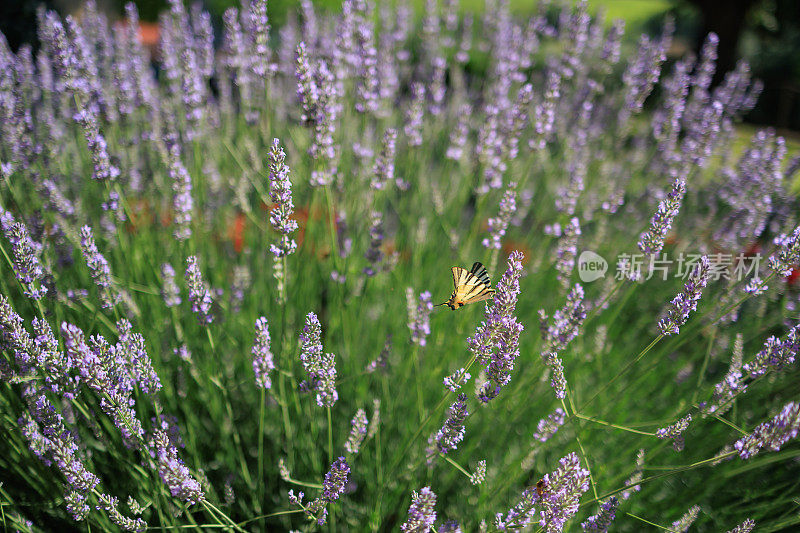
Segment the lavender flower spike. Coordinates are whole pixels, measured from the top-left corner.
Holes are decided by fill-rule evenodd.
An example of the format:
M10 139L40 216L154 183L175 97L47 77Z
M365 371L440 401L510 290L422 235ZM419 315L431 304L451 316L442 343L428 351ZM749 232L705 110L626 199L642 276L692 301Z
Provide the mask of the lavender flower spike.
M670 303L663 318L659 321L658 326L660 335L667 335L678 334L680 327L685 324L690 313L695 310L702 295L702 291L708 282L710 269L710 264L707 256L702 256L684 287L684 288Z
M191 226L193 205L191 177L180 159L180 148L176 142L169 147L168 159L169 175L172 181L173 197L173 208L175 215L175 227L174 235L177 240L184 241L190 238L192 233Z
M798 226L790 236L783 235L776 239L776 243L780 246L776 254L772 255L769 259L770 268L780 275L786 277L790 275L797 264L800 260L800 226Z
M495 519L495 525L499 531L518 531L532 524L538 514L540 518L539 524L549 533L560 533L563 529L565 524L578 510L578 504L580 497L589 487L589 471L580 466L580 460L577 454L571 453L559 460L560 466L553 472L544 476L542 480L544 487L540 492L535 486L530 487L523 492L520 502L504 516L499 512ZM540 511L536 514L536 505L541 507Z
M677 178L673 184L672 190L670 191L665 199L661 201L656 212L651 219L651 225L649 230L641 235L638 245L639 249L644 253L648 255L656 255L661 252L667 233L671 227L673 220L679 211L686 191L686 182L681 178Z
M684 447L684 439L683 434L688 427L692 419L691 413L686 416L675 423L664 428L661 428L656 431L656 437L660 439L673 439L673 448L677 451L682 451Z
M255 375L256 385L261 388L266 389L271 389L271 379L269 375L271 371L275 368L272 352L270 350L270 345L271 341L268 329L268 323L266 317L259 317L255 323L256 337L251 352L253 356L253 362L252 364Z
M697 518L701 509L698 505L694 505L678 520L672 523L672 528L669 530L678 533L684 533L688 531L690 526Z
M322 498L329 502L336 501L344 491L349 477L350 469L348 464L343 457L340 457L333 462L328 473L325 476L323 483L323 489Z
M418 301L415 306L412 288L407 288L407 296L408 312L409 316L408 327L411 333L411 342L418 346L425 346L427 337L430 333L430 315L433 310L432 297L429 291L422 292L419 296Z
M742 459L747 459L756 455L764 448L768 448L773 451L779 451L784 444L790 440L796 438L800 429L800 404L793 402L789 402L782 408L781 412L770 420L760 424L748 435L737 441L734 446Z
M485 368L488 379L481 389L479 397L484 404L497 396L501 388L509 382L516 358L519 356L519 336L524 328L514 314L520 290L519 280L522 273L522 265L523 253L515 251L509 256L507 269L498 283L493 302L486 309L483 322L478 326L474 335L468 339L469 350Z
M749 533L752 531L756 524L754 520L748 518L740 524L733 529L726 533Z
M798 324L787 334L784 340L772 336L768 338L763 347L756 355L753 360L744 365L743 370L753 379L765 374L771 370L781 370L786 366L794 362L800 348L800 324Z
M394 181L397 131L392 128L387 128L384 132L381 151L376 160L374 165L371 186L373 189L380 190L384 189L387 183Z
M211 291L203 279L198 264L198 260L196 256L191 256L187 258L187 267L185 276L189 292L189 299L192 305L192 311L196 313L200 324L207 325L214 321L211 313L211 309L213 302Z
M16 278L23 286L23 291L26 297L38 300L47 293L47 288L37 283L43 276L44 272L37 256L41 249L30 237L27 227L23 223L16 222L9 225L2 224L5 234L12 246L13 264L13 270Z
M609 500L601 504L599 512L595 515L589 517L586 521L581 524L582 529L588 533L607 533L609 528L615 517L616 510L619 505L619 502L617 498L612 496Z
M175 271L170 263L163 263L161 266L161 274L163 286L161 292L166 306L170 308L181 304L180 290L175 281Z
M269 163L270 199L278 206L272 210L269 218L271 225L281 236L278 244L270 244L270 250L276 258L292 254L296 249L296 243L289 235L298 229L298 222L291 219L294 209L292 198L291 183L288 177L289 169L285 164L285 153L279 145L279 139L273 139L269 155Z
M307 315L306 323L300 336L301 348L300 358L303 366L309 376L309 380L301 382L300 387L302 391L316 391L316 403L321 407L331 407L338 400L338 394L335 388L336 372L334 354L324 353L321 341L321 326L316 315L312 312Z
M468 415L466 402L467 398L465 394L460 393L455 401L449 409L449 414L442 428L435 434L434 441L436 447L440 453L445 454L452 450L456 449L458 444L463 440L465 433L465 420Z
M81 228L81 248L88 267L95 282L100 291L101 306L104 308L112 308L119 300L119 294L113 286L111 278L111 272L107 261L104 256L100 253L95 243L92 230L88 225Z
M289 491L289 501L294 504L300 505L307 516L312 519L316 520L318 525L322 525L326 523L327 509L327 504L337 500L344 491L348 481L350 472L350 468L344 457L339 457L332 464L323 481L322 494L314 500L309 502L304 505L303 501L304 494L300 491L296 496L293 491Z
M171 442L166 432L160 428L155 430L149 445L151 455L156 459L158 471L160 476L172 495L190 504L195 504L204 500L205 496L201 485L192 475L178 455L177 449Z
M368 420L364 409L359 408L351 421L351 431L347 441L345 444L345 449L352 454L357 454L367 434L367 430Z
M433 528L436 517L435 507L437 498L435 493L428 487L424 487L418 492L414 491L412 494L412 502L409 508L407 521L400 526L402 532L427 533Z
M537 426L537 430L533 435L534 439L540 442L545 442L551 438L565 422L565 413L562 408L557 408L554 412L547 417L539 420Z
M508 188L504 193L500 201L498 216L488 219L488 226L489 238L483 238L482 245L487 248L496 249L501 249L501 240L505 234L508 226L517 209L516 202L516 183L511 183Z
M539 310L540 327L544 344L541 354L546 359L549 353L561 351L578 335L579 329L586 317L586 311L583 304L584 292L581 284L576 284L567 296L566 302L563 308L553 313L552 324L549 324L548 316L543 310Z

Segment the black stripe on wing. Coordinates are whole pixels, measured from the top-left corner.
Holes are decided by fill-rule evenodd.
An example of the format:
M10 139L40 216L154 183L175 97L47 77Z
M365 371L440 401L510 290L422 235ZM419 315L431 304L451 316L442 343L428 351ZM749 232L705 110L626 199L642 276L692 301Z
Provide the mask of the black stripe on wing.
M490 285L490 282L486 268L479 262L475 262L472 267L470 271L474 276L478 278L481 282L488 286Z
M487 300L493 296L495 292L495 290L484 287L485 288L478 293L479 294L471 295L463 301L466 304Z

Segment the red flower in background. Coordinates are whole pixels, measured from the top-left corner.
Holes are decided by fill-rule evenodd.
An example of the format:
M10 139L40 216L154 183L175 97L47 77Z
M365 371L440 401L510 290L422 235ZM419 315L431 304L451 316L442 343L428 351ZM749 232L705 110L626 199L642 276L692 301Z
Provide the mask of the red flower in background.
M788 277L786 278L787 282L788 285L793 286L797 284L798 283L798 279L800 279L800 266L796 266L792 271Z

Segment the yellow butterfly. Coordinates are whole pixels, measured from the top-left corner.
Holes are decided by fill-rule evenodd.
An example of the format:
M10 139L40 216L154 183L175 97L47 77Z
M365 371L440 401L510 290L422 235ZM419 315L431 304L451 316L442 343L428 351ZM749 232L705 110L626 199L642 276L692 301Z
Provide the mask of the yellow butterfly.
M454 286L454 290L449 300L438 305L446 305L453 310L458 309L464 305L486 300L492 297L495 292L490 286L490 281L485 267L479 262L475 262L470 270L455 266L451 269L453 277Z

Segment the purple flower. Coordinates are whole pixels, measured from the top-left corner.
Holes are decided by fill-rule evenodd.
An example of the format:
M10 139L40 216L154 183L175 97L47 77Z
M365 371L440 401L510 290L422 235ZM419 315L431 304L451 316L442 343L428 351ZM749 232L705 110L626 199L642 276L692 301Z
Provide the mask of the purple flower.
M370 2L357 1L353 3L353 20L355 25L354 38L355 50L356 98L355 109L362 113L369 112L373 113L378 110L379 100L379 81L377 67L377 51L375 45L375 33L371 6Z
M431 294L428 290L421 293L415 306L414 300L413 289L407 288L408 320L408 325L411 335L411 342L418 346L425 346L427 337L430 333L430 315L433 310L433 305L431 299Z
M564 307L553 314L552 325L548 323L548 316L543 310L539 310L540 326L543 342L541 353L543 357L548 353L561 351L577 336L581 325L586 317L586 312L583 304L584 292L581 284L576 284L568 294Z
M230 290L230 302L231 310L234 314L240 311L242 302L244 301L245 293L250 287L252 283L250 269L245 265L238 265L233 268L232 278L233 277Z
M744 372L754 379L765 374L772 369L779 370L790 364L794 363L797 354L800 349L800 324L798 324L788 333L784 340L772 336L768 338L763 347L756 355L753 360L745 364L743 368Z
M630 486L631 488L622 492L621 495L624 500L628 500L632 493L640 491L641 487L638 483L642 480L645 455L644 449L640 449L637 453L636 464L635 470L629 479L623 484L626 486Z
M173 198L173 208L175 216L174 220L176 227L174 234L175 238L180 241L185 241L191 236L192 232L191 228L193 204L192 194L192 181L190 176L180 159L180 149L177 143L173 143L169 148L168 155L168 172L172 182Z
M349 466L344 457L340 457L334 461L324 479L322 497L329 503L337 500L343 493L348 481L350 470Z
M424 487L418 492L414 491L412 494L412 502L409 508L407 520L400 527L401 531L419 533L428 533L433 528L436 517L435 507L437 498L435 493L428 487Z
M315 519L318 525L322 525L326 523L327 509L327 504L337 500L344 491L349 479L350 469L346 461L343 457L339 457L332 464L323 481L322 494L314 500L305 504L302 502L304 495L301 491L296 496L293 491L289 490L289 501L294 504L302 506L305 513L310 519Z
M124 515L118 510L118 498L101 492L98 498L98 503L97 510L101 509L106 511L111 521L122 529L122 530L140 532L147 529L147 523L141 518L131 518Z
M488 225L489 238L484 238L482 242L483 246L487 248L499 250L501 247L501 241L506 232L509 224L517 209L516 200L516 183L510 183L500 200L498 217L489 218Z
M368 420L364 409L359 408L351 421L351 429L349 437L345 444L345 448L348 453L354 454L358 453L367 434L367 430Z
M312 312L306 316L306 323L300 336L301 347L300 360L309 377L307 381L303 381L300 385L301 390L308 391L312 390L316 392L316 402L321 407L332 407L339 397L335 388L336 372L334 354L324 353L321 341L321 326L316 315Z
M273 355L270 349L270 345L271 341L266 317L261 317L256 320L255 325L256 334L251 353L253 357L253 362L252 364L255 375L256 385L264 389L271 389L271 382L270 373L275 367L273 360Z
M384 255L381 249L384 240L383 219L382 215L378 210L373 210L370 214L369 245L364 255L369 264L365 267L363 271L366 276L371 277L377 274L384 259Z
M673 220L679 211L686 191L685 179L677 178L673 184L672 190L670 191L665 199L661 201L656 212L651 219L651 225L649 230L641 235L638 246L643 253L654 256L661 252L664 244L664 240L668 232L672 225Z
M783 195L783 174L781 169L786 152L784 139L767 130L759 130L753 137L749 145L735 166L721 170L724 178L718 193L719 202L729 210L724 221L720 223L714 235L714 239L734 249L743 247L763 233L771 216L776 216L780 199Z
M466 402L468 397L461 392L457 397L456 401L451 405L448 412L448 416L444 424L433 437L432 441L439 453L445 454L457 448L458 443L462 441L465 435L465 422L468 415Z
M734 446L742 459L748 459L758 454L764 447L774 451L779 451L784 444L790 440L796 438L800 429L800 404L793 402L789 402L782 408L781 412L770 420L760 424L748 435L737 441Z
M65 478L70 491L77 494L78 499L85 499L99 483L99 478L88 470L79 451L79 444L74 435L65 425L64 419L44 393L32 391L25 395L29 410L19 420L21 432L28 442L30 449L47 465L54 465ZM83 516L76 516L76 520L82 519L86 514L77 513Z
M468 138L470 129L469 120L472 110L470 103L463 103L459 109L458 114L458 120L456 125L450 135L450 143L445 154L447 158L455 161L459 161L463 158L464 151Z
M373 169L373 175L370 186L374 189L379 190L383 190L387 184L395 180L395 160L397 131L392 128L387 128L384 132L381 151L375 162Z
M119 301L120 297L119 293L113 285L111 278L111 273L110 268L106 259L99 251L95 243L92 230L88 225L81 228L81 246L82 252L92 276L100 292L101 307L106 308L111 308Z
M473 485L478 485L482 484L485 479L486 475L486 460L480 460L477 464L474 472L470 476L470 483Z
M577 511L580 497L589 487L589 471L580 467L580 458L574 453L570 453L559 461L560 466L553 472L544 476L541 483L541 488L534 486L528 488L523 492L520 502L504 516L500 513L496 514L495 525L500 531L518 531L532 524L537 516L536 507L541 507L539 525L550 533L558 533L562 531L565 524Z
M422 126L424 114L425 86L421 83L415 82L411 84L412 99L406 112L406 119L404 127L404 132L408 140L409 146L420 146L422 143Z
M726 533L749 533L752 531L756 524L754 520L748 518L745 521L738 525L733 529Z
M555 392L556 397L563 400L566 396L567 384L564 372L563 364L557 352L549 352L543 355L543 361L550 369L552 373L551 385Z
M438 116L442 113L446 90L445 79L447 68L447 63L445 59L437 56L431 60L432 74L429 86L429 91L431 98L431 102L428 109L432 116Z
M249 17L249 24L253 32L254 47L252 51L251 64L254 78L258 80L264 80L273 72L273 68L271 64L271 49L269 45L269 37L270 28L267 10L267 0L251 0L248 11Z
M790 236L782 235L775 239L776 243L779 247L777 253L773 254L769 259L770 268L778 274L785 277L789 276L800 260L800 226L798 226Z
M699 262L694 269L683 289L670 303L663 317L658 324L659 333L663 335L679 334L679 328L685 324L690 313L695 310L702 295L702 292L708 281L710 269L710 264L707 256L702 256Z
M695 505L690 508L680 519L672 523L672 528L669 530L679 533L684 533L688 530L691 525L697 518L701 509L698 505Z
M205 114L203 104L206 99L206 87L199 67L195 50L190 46L186 46L181 51L181 94L186 113L186 138L191 141L200 135L200 124Z
M443 383L446 388L453 392L455 392L463 386L472 376L462 368L457 371L443 379Z
M211 309L213 302L211 291L203 279L196 256L189 256L187 259L187 266L185 276L189 294L189 300L192 305L192 311L196 313L199 321L201 325L207 325L211 323L214 317L211 313Z
M27 297L37 300L43 297L47 292L47 287L40 285L44 272L37 256L43 248L32 240L26 226L19 222L12 222L8 224L3 223L3 229L6 237L12 245L13 269L16 278L23 286L23 292ZM13 217L8 219L13 220Z
M146 351L144 338L141 334L132 332L132 326L127 319L121 317L116 324L119 335L118 340L112 351L113 355L124 363L132 381L138 384L142 391L149 394L155 393L162 388L161 382L152 365L152 361Z
M673 439L673 448L677 451L682 451L684 447L684 439L683 434L688 427L692 419L691 413L687 415L673 424L663 428L659 428L656 432L656 437L660 439Z
M576 259L578 250L578 238L581 234L580 220L576 217L572 217L569 222L564 226L562 234L558 241L556 252L556 262L555 266L557 273L557 277L564 289L570 287L570 278L574 269Z
M100 335L91 336L87 341L81 329L65 322L61 326L61 333L64 340L66 354L73 362L79 373L81 382L101 396L100 404L102 409L112 420L119 430L126 444L136 449L141 445L144 433L141 422L137 417L132 396L132 370L129 360L125 358L126 354L112 346Z
M537 426L537 430L533 435L534 439L540 442L545 442L553 436L564 423L565 419L565 413L561 408L557 408L554 412L547 417L539 420Z
M155 429L148 445L151 455L156 461L158 472L162 480L170 491L171 495L191 505L197 504L206 498L199 482L193 476L178 455L178 450L171 442L167 433L161 429Z
M536 106L533 121L535 135L529 141L529 147L533 149L542 150L546 145L552 135L554 128L556 108L560 95L561 76L557 70L552 70L548 73L544 99Z
M469 349L486 371L487 379L479 394L481 401L485 403L497 396L501 388L509 382L516 358L519 356L519 336L524 328L514 314L518 297L520 293L519 280L522 273L522 265L523 253L514 250L509 257L507 269L498 283L492 305L487 305L483 322L478 326L474 335L468 339Z
M330 184L335 172L334 161L336 157L336 150L333 139L338 108L337 100L338 94L334 78L327 63L323 60L319 60L315 66L311 64L306 54L306 46L304 42L300 42L297 47L296 72L297 84L297 94L302 103L303 111L301 118L309 127L313 128L314 136L309 152L313 159L320 161L319 167L312 171L311 182L312 186L325 186Z
M623 82L625 86L625 102L620 118L622 123L626 123L630 113L637 113L641 111L645 100L652 90L660 74L662 64L666 59L666 52L671 42L671 33L674 29L674 24L665 26L664 36L658 41L653 41L646 35L641 36L636 56L630 61L623 75Z
M172 266L168 263L163 263L161 266L162 285L161 294L166 306L171 307L177 306L181 303L180 290L175 281L175 272Z
M616 509L618 508L619 502L617 498L612 496L609 500L601 504L598 513L589 517L585 522L581 523L581 527L585 532L594 533L607 533L609 527L615 518Z
M271 211L269 219L272 226L280 235L279 244L270 244L270 250L276 258L292 254L296 249L296 243L289 235L298 229L298 222L291 219L294 209L292 198L291 182L288 177L289 169L285 164L285 153L279 145L279 139L273 139L269 155L269 162L270 198L277 206Z

